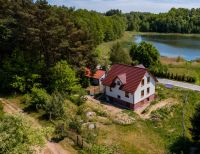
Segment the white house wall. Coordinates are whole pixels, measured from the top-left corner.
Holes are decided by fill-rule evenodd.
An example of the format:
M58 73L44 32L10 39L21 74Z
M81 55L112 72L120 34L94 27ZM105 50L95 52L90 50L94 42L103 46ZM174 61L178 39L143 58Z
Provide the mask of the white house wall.
M153 77L149 75L149 73L146 73L143 79L144 79L144 86L141 85L141 82L140 84L135 92L134 96L135 100L134 102L135 104L145 99L146 98L147 98L152 95L155 94L155 82L154 78L151 78ZM141 91L144 90L144 97L141 97ZM150 76L150 83L147 83L147 77L148 77ZM150 88L150 92L148 95L147 92L147 88Z
M105 77L107 75L104 74L99 80L100 93L101 92L103 92L104 88L103 84L102 86L102 81Z
M115 80L116 86L112 88L112 91L110 91L110 87L107 86L105 87L106 95L116 98L118 98L118 95L122 98L120 99L126 102L132 103L133 105L134 100L133 102L134 99L133 94L129 93L129 98L127 97L125 97L125 92L119 89L119 87L121 86L117 85L117 81L121 81L118 79Z

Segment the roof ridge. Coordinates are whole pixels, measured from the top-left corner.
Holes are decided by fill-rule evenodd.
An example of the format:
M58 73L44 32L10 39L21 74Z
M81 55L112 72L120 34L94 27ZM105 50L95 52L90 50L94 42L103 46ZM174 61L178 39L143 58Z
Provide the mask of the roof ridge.
M136 67L139 65L141 64L139 64L134 66L126 64L114 63L116 64L114 64L111 66L117 65L121 65L125 66L130 67L141 69L145 70L143 69L147 70L149 69L145 67L145 68ZM142 63L142 65L143 65L143 64Z

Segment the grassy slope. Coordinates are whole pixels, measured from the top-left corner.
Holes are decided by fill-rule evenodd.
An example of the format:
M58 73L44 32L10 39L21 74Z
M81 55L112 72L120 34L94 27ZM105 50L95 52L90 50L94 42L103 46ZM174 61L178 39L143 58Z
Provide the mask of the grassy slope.
M128 43L129 45L131 41L132 42L134 32L125 32L123 36L121 38L114 41L106 42L99 45L96 50L97 50L97 52L99 56L99 63L103 65L110 63L109 62L109 56L110 50L113 44L117 43L118 42L122 44L125 49L129 48L128 47Z
M157 114L163 117L158 121L147 120L143 120L137 117L135 124L127 126L122 126L114 124L110 126L105 126L100 129L100 136L97 141L102 144L114 145L114 144L118 145L122 153L129 154L135 153L138 154L149 154L166 153L170 150L177 152L174 148L175 147L177 148L181 143L182 145L182 140L179 140L182 134L182 112L183 96L188 93L189 95L189 103L185 105L185 114L186 136L190 139L191 137L189 133L190 124L189 120L194 111L195 105L199 102L200 98L199 93L195 92L182 90L177 88L169 89L163 87L158 86L158 95L160 99L173 98L178 99L178 104L170 108L170 110L164 109L159 110ZM131 113L133 111L129 111L135 118L135 115Z
M157 88L157 95L159 100L163 100L169 98L173 98L179 102L175 106L170 108L170 110L162 109L155 112L162 117L157 121L147 120L143 120L136 115L133 111L126 111L129 115L134 117L136 120L134 124L126 126L115 124L115 123L103 125L99 129L99 133L97 139L98 144L115 145L119 148L119 153L126 154L161 154L167 153L170 149L174 150L174 147L178 147L183 141L178 139L182 134L182 111L183 99L186 94L189 94L188 102L185 106L185 118L186 132L186 136L190 139L191 137L189 133L190 123L190 118L194 111L195 106L200 100L200 93L196 92L183 90L178 88L168 89L162 86L158 85ZM50 125L50 123L46 121L41 119L41 114L35 113L33 112L29 114L40 121L39 122L45 127ZM65 148L73 153L77 152L67 142L63 141L62 144ZM67 103L69 106L67 111L72 115L76 110L75 105ZM19 105L24 109L25 106L19 102L20 98L10 98L9 100Z

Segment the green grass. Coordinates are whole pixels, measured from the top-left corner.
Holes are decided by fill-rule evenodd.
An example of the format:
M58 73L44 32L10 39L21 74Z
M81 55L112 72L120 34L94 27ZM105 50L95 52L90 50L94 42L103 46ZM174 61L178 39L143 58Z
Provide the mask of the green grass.
M125 50L127 50L129 47L133 39L134 39L133 36L136 33L134 32L125 32L123 36L119 39L115 40L116 41L105 42L99 45L96 50L98 54L98 56L99 64L104 65L106 65L110 63L109 58L110 51L113 45L114 44L118 42L121 43Z
M187 64L178 64L174 65L172 64L168 65L169 71L170 72L174 74L183 75L194 77L196 78L196 84L200 85L200 63L198 64L193 64L188 66Z
M182 119L183 99L186 94L188 94L188 103L184 105L186 134L187 140L187 145L191 142L191 138L189 130L190 126L191 128L190 122L190 118L194 112L195 105L200 101L200 93L191 91L184 90L179 88L168 89L162 86L158 85L157 90L158 99L163 100L170 98L176 99L178 103L168 108L165 107L152 113L160 116L159 120L143 120L138 117L134 114L129 113L134 111L128 111L130 116L132 116L137 120L133 125L125 126L114 124L107 126L105 126L100 129L100 133L98 139L98 144L117 144L120 150L127 154L133 154L131 153L140 154L151 154L172 152L178 152L179 148L182 146L183 140L181 140L182 132ZM186 145L186 151L189 149Z
M155 115L159 118L156 120L148 119L150 120L143 120L136 115L133 111L123 111L136 119L133 124L124 126L113 123L109 123L109 125L103 124L100 125L96 142L100 145L106 145L110 146L115 145L119 152L119 153L128 154L164 154L170 151L176 153L183 144L183 140L181 139L182 133L182 110L184 105L186 133L185 131L187 139L185 144L187 144L186 151L189 149L189 145L191 140L189 129L191 127L190 122L190 118L194 112L195 107L198 102L200 102L200 93L192 91L189 91L174 87L173 89L168 89L161 85L157 85L157 91L158 101L167 99L172 98L178 102L173 106L169 108L163 108L153 112L152 115ZM38 113L32 113L28 114L31 116L39 120L43 127L51 125L49 122L40 118L42 116L42 112ZM70 115L74 115L77 111L77 108L72 104L67 101L69 110L65 111ZM9 99L9 100L17 104L22 108L27 107L22 103L20 101L20 97ZM184 96L188 95L188 103L183 105ZM70 145L67 142L63 141L62 144L68 146Z

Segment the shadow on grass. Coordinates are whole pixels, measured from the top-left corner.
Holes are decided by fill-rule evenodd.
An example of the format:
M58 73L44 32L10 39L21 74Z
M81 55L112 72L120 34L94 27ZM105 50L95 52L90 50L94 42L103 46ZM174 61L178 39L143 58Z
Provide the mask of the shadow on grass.
M198 146L193 143L192 141L187 138L181 137L179 137L169 148L170 153L175 154L195 154L199 152Z
M37 111L35 107L33 105L29 105L25 107L24 106L23 111L26 112L28 114L33 113L31 112L36 112Z
M27 105L24 109L23 107L23 111L27 114L33 114L37 115L38 120L43 120L48 121L49 120L49 116L43 112L41 111L43 110L39 110L39 111L34 107L36 106L30 105L28 107Z

